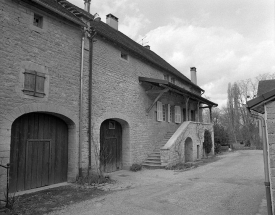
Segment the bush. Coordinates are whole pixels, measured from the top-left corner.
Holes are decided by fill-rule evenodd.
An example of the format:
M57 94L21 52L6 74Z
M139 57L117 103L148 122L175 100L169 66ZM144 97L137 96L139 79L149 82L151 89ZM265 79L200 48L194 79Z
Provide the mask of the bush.
M215 154L219 154L221 151L221 145L219 143L215 143L214 145L215 149L214 147Z
M140 164L132 164L131 168L130 166L130 171L132 171L136 172L141 170L142 169L142 165Z
M204 134L204 138L203 147L205 150L206 154L209 154L211 151L212 147L213 143L212 145L212 140L210 131L206 130L205 130Z

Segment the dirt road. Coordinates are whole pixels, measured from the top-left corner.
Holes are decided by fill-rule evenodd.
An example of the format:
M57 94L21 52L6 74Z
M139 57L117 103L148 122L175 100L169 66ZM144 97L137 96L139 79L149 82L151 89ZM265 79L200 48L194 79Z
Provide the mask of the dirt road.
M103 197L68 206L61 210L51 214L82 215L154 215L160 214L165 215L200 215L204 214L211 215L242 215L257 214L259 207L265 194L263 164L262 152L255 150L251 151L239 151L220 156L221 160L184 172L177 172L170 170L144 170L135 173L127 171L121 171L113 173L111 177L118 180L117 187L128 188Z

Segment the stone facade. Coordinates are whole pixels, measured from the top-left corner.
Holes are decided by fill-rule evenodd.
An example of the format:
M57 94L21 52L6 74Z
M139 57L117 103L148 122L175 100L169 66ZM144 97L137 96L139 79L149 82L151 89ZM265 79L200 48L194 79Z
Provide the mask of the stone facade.
M2 0L0 3L0 29L1 34L0 47L0 134L0 160L2 165L9 163L10 153L11 127L14 120L24 114L34 112L42 112L55 115L62 119L67 123L69 131L68 144L69 144L68 181L75 180L78 170L78 142L79 120L80 62L81 64L81 42L82 34L80 26L74 24L35 5L27 4L21 1ZM44 89L45 95L43 98L31 96L23 93L24 81L24 71L32 70L45 74L45 84ZM6 171L1 167L0 172L0 185L1 193L5 190ZM37 14L43 18L43 27L41 28L33 25L34 14Z
M273 210L274 208L275 202L274 198L275 194L275 102L273 101L266 104L266 118L267 138L268 145L269 159L269 165L270 173L269 171L270 177L270 184L272 200Z

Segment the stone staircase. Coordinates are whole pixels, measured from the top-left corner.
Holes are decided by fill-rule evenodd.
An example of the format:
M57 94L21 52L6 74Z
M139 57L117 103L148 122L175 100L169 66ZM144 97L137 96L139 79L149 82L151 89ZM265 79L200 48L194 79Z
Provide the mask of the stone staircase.
M163 147L172 136L175 133L173 132L167 132L163 140L159 143L152 153L150 154L149 155L145 161L143 162L142 166L149 169L156 169L165 168L165 166L162 166L161 163L160 152L160 148Z

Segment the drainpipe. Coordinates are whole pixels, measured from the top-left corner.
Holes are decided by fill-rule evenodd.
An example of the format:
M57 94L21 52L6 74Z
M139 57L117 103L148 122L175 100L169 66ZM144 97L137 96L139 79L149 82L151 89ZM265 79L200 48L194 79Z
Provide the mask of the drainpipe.
M80 101L79 118L79 163L79 177L82 177L82 151L83 133L82 128L83 122L82 118L83 112L83 74L84 56L84 49L85 33L83 33L83 35L81 45L81 62L80 79Z
M88 170L91 170L91 158L92 132L92 83L93 59L93 40L96 35L96 32L92 27L89 32L89 93L88 98L89 96L88 105L88 111L89 129L89 138L88 142L89 146L88 151L89 149L88 160Z
M263 128L262 130L263 134L263 150L264 164L265 180L264 185L265 183L266 193L267 205L268 215L272 215L272 205L271 200L270 183L269 175L268 162L267 142L266 129L266 124L265 120L262 116L256 115L251 113L249 109L248 109L251 116L252 117L260 120Z

